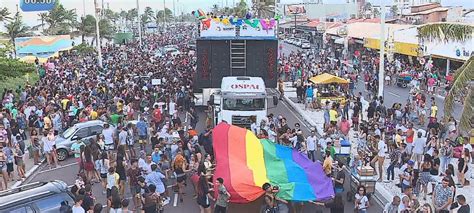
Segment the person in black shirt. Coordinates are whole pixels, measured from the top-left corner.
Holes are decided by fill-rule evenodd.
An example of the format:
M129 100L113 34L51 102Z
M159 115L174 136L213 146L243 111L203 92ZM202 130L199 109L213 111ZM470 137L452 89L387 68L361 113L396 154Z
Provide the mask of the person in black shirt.
M456 202L452 204L450 209L452 210L457 208L457 212L460 213L470 213L470 208L469 204L466 203L466 199L464 195L458 195L456 198Z
M338 163L337 172L335 178L333 178L335 190L336 195L337 194L343 192L344 190L345 173L343 169L343 163L339 161Z
M432 161L432 166L430 172L431 175L439 175L439 169L440 163L439 152L436 148L433 152L432 160L433 162Z
M342 197L342 194L336 194L334 198L331 202L326 203L318 202L311 202L317 205L327 207L325 208L330 208L330 212L333 213L339 213L344 212L344 205Z
M94 200L92 197L92 188L90 184L86 184L84 188L85 189L80 189L79 192L80 195L84 195L84 197L83 201L81 205L85 212L89 211L89 210L94 208Z

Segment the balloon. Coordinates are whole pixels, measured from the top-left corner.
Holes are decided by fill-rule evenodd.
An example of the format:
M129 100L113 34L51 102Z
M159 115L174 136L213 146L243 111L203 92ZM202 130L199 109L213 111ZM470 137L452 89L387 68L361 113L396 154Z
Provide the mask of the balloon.
M203 26L205 26L205 29L209 29L210 28L211 20L212 19L208 19L200 21L202 22Z
M247 12L245 18L247 19L251 19L252 18L252 14L249 12Z
M250 26L254 28L257 28L260 22L259 19L255 19L251 20L248 19L244 20L245 23Z
M221 19L221 22L225 25L230 25L229 19L227 18L223 18L225 19Z

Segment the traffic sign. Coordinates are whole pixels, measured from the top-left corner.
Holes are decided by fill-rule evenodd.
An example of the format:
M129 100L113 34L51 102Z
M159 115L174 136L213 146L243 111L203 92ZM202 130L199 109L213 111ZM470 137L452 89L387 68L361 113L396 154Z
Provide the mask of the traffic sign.
M20 7L24 12L41 11L48 11L53 9L55 5L55 1L57 0L20 0Z

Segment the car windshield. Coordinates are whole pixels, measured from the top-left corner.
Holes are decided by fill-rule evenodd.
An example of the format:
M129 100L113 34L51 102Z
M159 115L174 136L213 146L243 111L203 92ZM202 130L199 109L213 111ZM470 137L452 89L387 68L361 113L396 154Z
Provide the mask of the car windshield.
M62 133L61 137L66 138L68 138L72 136L73 133L74 135L74 133L76 129L77 128L72 127L70 128L69 128L64 132Z
M240 98L225 98L223 102L223 108L224 110L243 111L251 111L264 110L265 108L265 98L260 98L250 99L244 98L246 99Z

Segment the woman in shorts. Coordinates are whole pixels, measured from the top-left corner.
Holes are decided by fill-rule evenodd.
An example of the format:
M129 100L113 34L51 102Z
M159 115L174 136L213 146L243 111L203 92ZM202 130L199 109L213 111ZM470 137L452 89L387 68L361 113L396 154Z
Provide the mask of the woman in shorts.
M200 210L200 213L211 213L210 202L210 200L215 200L212 196L209 187L207 179L205 176L200 176L200 177L197 188L198 188L198 193L197 202L199 206Z
M0 170L2 177L5 188L4 189L1 183L0 186L0 191L7 189L8 180L7 165L7 158L3 151L3 148L0 148Z
M109 163L108 156L106 152L103 152L101 155L100 159L96 160L95 163L95 167L97 171L100 175L101 181L101 183L104 189L103 193L105 194L106 190L105 191L107 184L107 175L109 167Z

